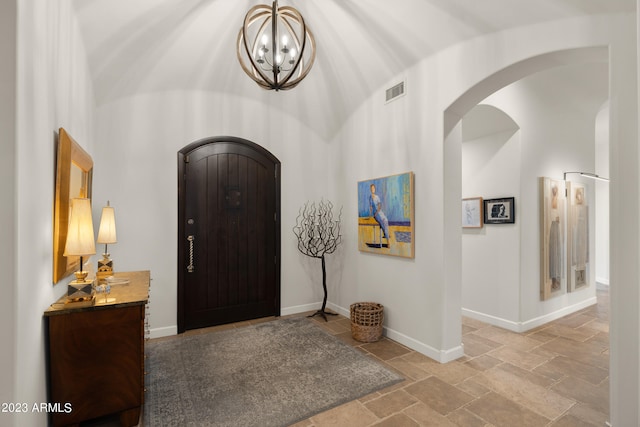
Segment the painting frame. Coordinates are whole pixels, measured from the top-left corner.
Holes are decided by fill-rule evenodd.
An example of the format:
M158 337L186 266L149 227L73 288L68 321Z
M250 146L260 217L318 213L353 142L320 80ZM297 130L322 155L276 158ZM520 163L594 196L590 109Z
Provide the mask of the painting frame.
M515 197L507 197L503 198L483 199L483 216L484 224L515 224Z
M482 197L462 198L461 214L462 228L482 228L484 225L484 206Z
M79 197L92 199L92 191L93 159L69 134L63 127L59 128L56 155L56 164L55 193L53 223L53 284L57 283L75 271L79 269L80 256L63 256L68 230L71 198Z
M406 172L404 173L364 180L357 183L358 209L358 249L363 252L408 258L415 258L414 179L414 172Z
M566 242L565 238L566 222L565 204L566 200L566 188L565 181L544 177L539 177L540 193L540 296L543 301L559 295L563 294L566 288Z
M588 287L590 282L589 214L589 205L587 188L584 184L568 181L566 183L567 205L567 275L567 292L573 292Z

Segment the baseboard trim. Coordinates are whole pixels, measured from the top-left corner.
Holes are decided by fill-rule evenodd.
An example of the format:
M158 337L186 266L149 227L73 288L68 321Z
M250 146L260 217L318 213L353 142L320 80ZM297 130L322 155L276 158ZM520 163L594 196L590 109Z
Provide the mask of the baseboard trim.
M150 336L148 336L152 339L156 338L160 338L170 336L177 335L177 326L170 326L168 327L154 328L150 329Z
M520 333L525 332L545 324L593 305L597 303L597 297L592 297L585 300L533 319L522 322L516 322L479 312L463 308L461 313L465 316L477 320L515 332Z
M281 316L293 315L310 311L314 311L318 310L322 307L322 303L310 303L312 304L307 304L289 307L281 308Z
M464 350L462 344L454 348L447 350L438 350L430 346L388 327L383 327L383 335L405 346L441 363L446 363L464 356ZM336 312L350 319L350 310L336 305L332 303L327 303L327 307Z

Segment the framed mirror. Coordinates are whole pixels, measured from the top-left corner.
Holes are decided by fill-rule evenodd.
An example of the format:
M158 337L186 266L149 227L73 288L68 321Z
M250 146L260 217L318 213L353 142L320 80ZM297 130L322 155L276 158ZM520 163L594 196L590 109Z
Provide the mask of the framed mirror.
M63 255L67 236L71 199L81 197L91 199L93 161L91 157L64 129L60 127L57 147L55 189L53 236L53 280L54 284L79 269L79 256L66 257Z

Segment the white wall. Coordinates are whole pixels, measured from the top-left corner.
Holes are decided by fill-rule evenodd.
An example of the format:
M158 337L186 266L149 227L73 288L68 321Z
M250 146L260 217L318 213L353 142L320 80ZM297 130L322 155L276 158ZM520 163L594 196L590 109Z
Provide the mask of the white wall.
M354 301L369 300L378 301L386 306L386 330L389 336L438 360L447 361L460 355L461 279L456 275L461 269L460 199L462 195L457 143L450 136L451 124L490 93L535 71L562 64L558 55L531 61L527 60L549 52L589 46L606 46L617 31L633 24L628 16L608 19L577 19L509 30L457 45L423 61L389 83L388 87L406 76L408 94L391 104L384 105L383 88L356 111L332 143L333 163L340 170L334 190L345 207L345 218L356 218L356 181L411 170L415 172L416 258L409 260L359 253L355 245L357 228L355 220L345 223L344 268L334 303L346 310ZM520 193L537 194L537 176L556 175L566 167L579 165L563 161L556 164L545 164L535 168L526 166L521 172L523 180L533 178L531 183L521 187ZM533 285L521 297L539 302L538 255L536 247L522 249L521 258L534 260L531 265L521 270L521 278L530 273ZM532 234L521 239L537 242L537 203L519 204L520 229ZM521 142L523 158L543 159L538 146ZM532 319L541 315L539 305L523 307L522 319ZM559 300L544 307L552 313L568 303ZM562 116L553 119L558 129L567 119L564 111L553 110ZM574 137L593 142L593 126L589 135L580 133ZM568 61L582 61L579 54ZM527 212L536 212L527 219Z
M521 201L520 184L521 153L519 128L505 113L493 107L481 104L469 112L462 120L463 137L462 152L462 198L473 197L494 198L515 197L516 224L485 225L481 229L462 229L462 308L466 315L511 329L518 329L520 320L520 247L524 244L520 239L520 205Z
M43 311L66 291L67 278L54 287L52 283L53 235L52 219L54 192L55 139L58 128L63 126L89 153L93 154L92 119L94 113L93 98L86 57L70 0L51 2L25 0L18 3L17 36L17 98L15 152L16 157L15 206L16 223L13 247L16 252L15 280L8 284L15 293L15 320L11 322L15 335L14 393L12 401L30 404L46 402L45 341ZM16 415L15 426L38 426L46 424L46 414L34 412Z
M15 299L16 265L15 245L16 241L16 178L15 173L16 145L15 134L16 114L15 110L16 104L15 84L16 74L16 32L17 2L13 0L0 3L0 74L0 132L3 136L0 141L0 192L3 201L0 205L0 269L2 273L3 297L0 303L0 324L2 324L2 337L4 344L0 349L0 366L6 367L0 371L0 402L15 402L15 384L16 378L12 369L7 368L15 365L17 355L15 351L16 333L14 326L16 322ZM9 415L0 416L0 421L9 423Z
M636 14L634 25L622 27L611 44L610 105L610 229L611 280L610 344L611 422L613 426L640 425L640 309L640 287L638 278L640 274L640 161L638 125L639 109L638 105L640 72L638 68L638 26L640 19Z
M102 206L109 200L115 209L118 229L118 243L108 246L117 271L149 269L152 277L150 319L152 337L175 334L177 330L177 221L178 203L177 152L185 146L204 137L227 135L244 138L263 146L281 161L282 265L281 298L282 314L319 308L316 303L323 298L320 264L299 254L292 230L299 208L304 202L327 197L327 181L330 169L327 144L313 132L292 118L282 114L276 104L284 101L281 93L270 92L271 108L254 100L213 93L175 91L171 92L146 94L116 101L100 107L97 114L96 172L94 176L94 201ZM256 94L263 95L263 91L256 86ZM295 90L287 95L295 97Z

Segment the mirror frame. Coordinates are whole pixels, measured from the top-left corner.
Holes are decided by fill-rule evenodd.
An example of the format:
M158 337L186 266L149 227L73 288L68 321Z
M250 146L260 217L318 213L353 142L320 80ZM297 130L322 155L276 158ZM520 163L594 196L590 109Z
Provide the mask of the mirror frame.
M53 284L57 283L78 269L80 257L76 256L67 257L63 255L67 237L71 198L78 197L85 197L91 199L93 166L93 161L91 157L64 129L60 127L57 147L55 189L53 236ZM71 194L71 171L74 166L78 167L82 173L80 194Z

